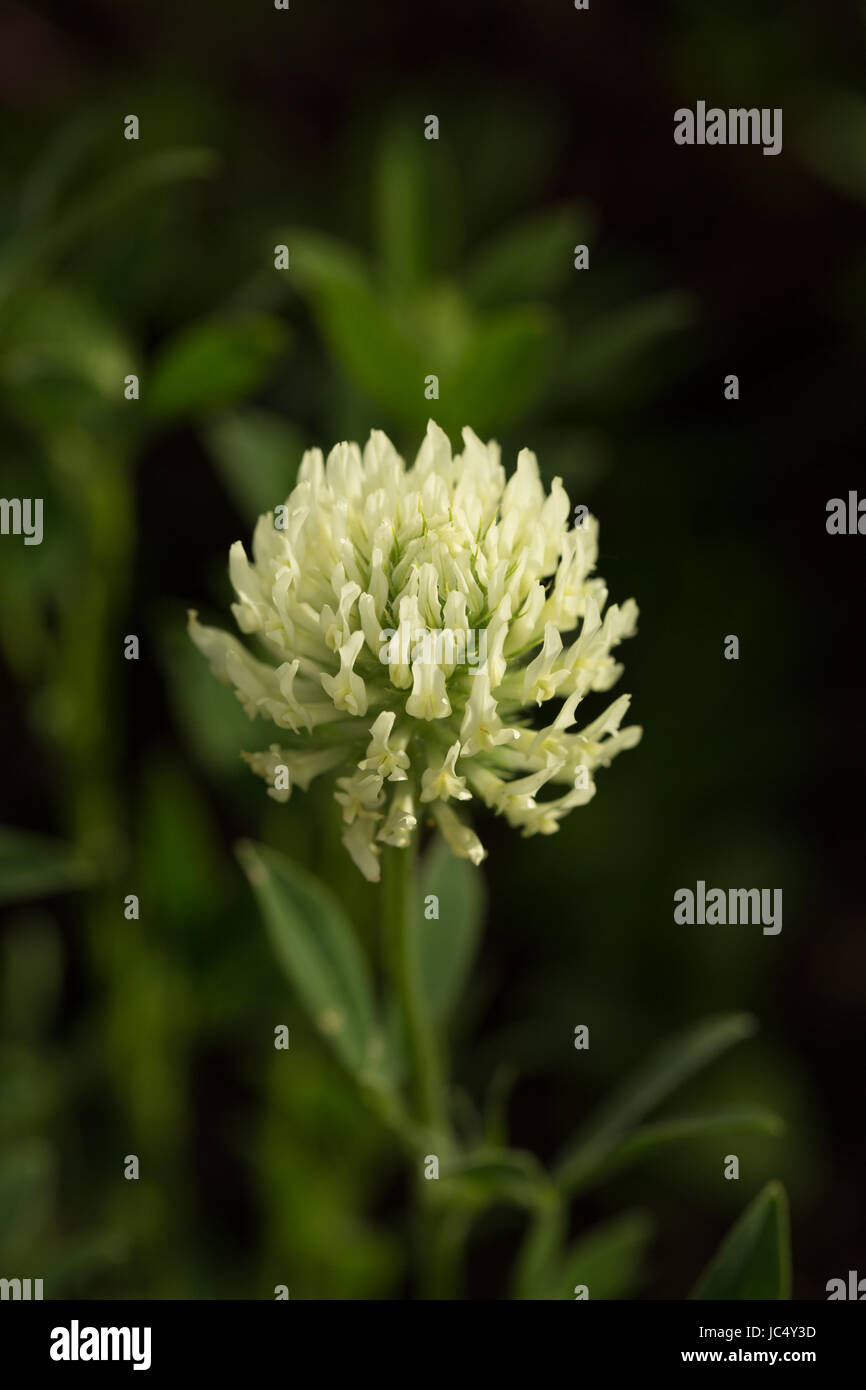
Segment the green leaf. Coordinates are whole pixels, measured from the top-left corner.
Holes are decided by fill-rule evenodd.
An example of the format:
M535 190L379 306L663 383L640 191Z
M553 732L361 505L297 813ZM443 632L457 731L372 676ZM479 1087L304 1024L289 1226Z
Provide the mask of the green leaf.
M596 1168L586 1170L579 1180L570 1184L570 1191L582 1190L601 1179L606 1180L615 1173L672 1145L719 1133L732 1136L736 1134L759 1134L777 1137L785 1130L781 1118L760 1106L748 1109L716 1111L694 1116L676 1118L641 1127L606 1152Z
M690 296L681 292L669 292L614 310L581 327L562 358L567 370L567 385L572 395L590 399L603 392L620 392L622 374L634 370L636 364L667 335L681 331L694 321L694 307Z
M510 226L474 257L465 280L467 291L474 302L483 307L493 307L517 300L546 299L563 287L574 273L574 245L588 241L594 229L594 218L588 206L570 203L534 214Z
M508 1110L511 1094L518 1077L518 1072L511 1062L501 1062L494 1071L484 1099L483 1114L483 1131L487 1142L497 1146L505 1143L508 1130Z
M439 1172L440 1180L449 1182L454 1197L461 1198L471 1205L485 1205L496 1201L536 1209L549 1207L554 1200L548 1176L533 1154L519 1150L490 1149L477 1151L451 1159L442 1159Z
M558 1267L567 1229L567 1214L565 1205L561 1200L537 1212L532 1219L515 1261L512 1284L512 1298L516 1300L530 1300L544 1298L547 1291L555 1287L558 1281L550 1273Z
M245 841L237 847L238 857L252 886L278 958L317 1028L328 1040L348 1069L360 1080L372 1085L381 1082L385 1043L375 1015L372 988L367 964L339 902L323 884L279 853Z
M278 415L252 410L221 418L207 429L206 439L224 480L240 511L252 521L284 501L294 485L303 450L299 433Z
M37 225L53 215L62 195L93 146L100 127L95 112L87 111L57 125L22 181L18 198L18 225Z
M440 282L411 293L402 285L387 297L368 275L361 261L340 244L298 233L292 267L293 283L308 300L326 346L355 388L409 429L418 429L432 412L446 430L459 431L470 419L476 431L503 430L535 401L546 378L552 347L552 318L543 307L526 305L488 315L475 322L465 299L451 284ZM430 403L424 395L426 377L432 374L439 378L440 399Z
M388 409L401 422L416 426L429 407L423 396L425 375L436 371L436 366L424 361L417 336L411 325L402 323L367 283L335 280L315 286L312 295L313 311L328 348L355 387L366 393L374 404Z
M788 1203L784 1188L774 1180L765 1187L745 1210L728 1234L690 1296L699 1300L788 1300L791 1292L791 1263Z
M0 827L0 902L46 897L58 893L86 886L93 878L93 869L77 851L59 842L8 827Z
M565 1217L564 1207L560 1205L537 1214L518 1258L513 1297L519 1300L573 1301L576 1286L586 1285L590 1300L622 1298L631 1293L639 1280L647 1246L654 1232L654 1224L648 1215L639 1211L629 1212L601 1224L580 1237L568 1251L562 1252Z
M378 245L386 271L397 281L408 284L419 282L429 269L435 242L435 204L429 170L431 152L419 122L396 121L387 127L381 146L376 174L376 228Z
M7 243L0 254L0 304L26 278L39 269L54 262L74 245L125 207L157 189L174 182L210 176L215 171L216 159L212 152L202 149L178 149L161 153L122 167L60 209L38 227L29 226Z
M575 1299L575 1286L583 1285L587 1287L590 1300L609 1300L628 1296L639 1283L647 1248L654 1232L654 1223L646 1213L635 1211L617 1217L594 1228L578 1240L560 1263L556 1285L550 1288L547 1296L552 1299Z
M491 431L501 432L527 412L539 397L546 381L553 341L553 321L548 311L539 306L523 306L493 314L479 324L454 372L444 374L441 381L442 403L437 414L455 430L472 420L472 428L482 436Z
M262 314L249 314L241 317L212 319L185 329L164 349L142 391L151 415L162 420L183 415L228 408L261 386L275 359L285 349L287 337L285 328L279 320Z
M158 755L143 769L136 832L136 866L141 879L148 884L148 898L151 910L173 935L194 931L199 924L212 933L214 917L225 900L224 860L210 817L211 809L181 765ZM178 845L183 845L183 854L178 853Z
M274 244L286 244L290 254L290 270L284 283L305 293L345 286L354 287L368 284L369 275L363 259L354 247L332 236L297 227L293 227L274 233Z
M692 1077L733 1045L752 1035L755 1026L752 1018L745 1014L732 1014L705 1020L664 1043L630 1081L618 1089L593 1115L556 1166L557 1183L566 1191L582 1182L606 1157L630 1129Z
M420 890L416 895L421 969L431 1017L438 1027L443 1027L452 1015L466 982L479 944L485 906L485 886L481 873L467 861L456 859L442 839L438 836L422 864ZM430 894L438 898L438 921L424 917L424 902Z
M56 285L46 285L17 298L4 315L0 337L0 376L10 392L10 403L18 414L45 428L46 392L57 391L72 382L84 385L104 400L120 404L124 374L139 370L129 345L101 309L82 294ZM81 413L80 392L73 397L79 421Z
M239 751L249 738L249 720L231 690L213 679L209 667L190 641L185 627L170 627L168 620L163 627L160 653L173 714L181 736L188 744L199 761L221 779L234 775L240 781L244 773Z
M754 1022L749 1015L737 1014L708 1019L663 1044L632 1080L616 1091L589 1121L557 1165L552 1176L562 1194L579 1190L666 1144L681 1141L718 1128L756 1128L778 1133L776 1118L762 1111L738 1112L668 1121L629 1133L645 1115L728 1048L754 1033ZM561 1234L551 1217L539 1216L530 1228L517 1258L515 1297L545 1297L537 1292L553 1267Z

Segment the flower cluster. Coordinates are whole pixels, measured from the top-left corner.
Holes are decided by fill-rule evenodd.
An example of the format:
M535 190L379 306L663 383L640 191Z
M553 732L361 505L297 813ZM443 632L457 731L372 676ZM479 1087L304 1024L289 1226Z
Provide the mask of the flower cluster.
M284 504L257 520L250 561L239 541L230 550L230 576L238 601L231 607L241 633L256 637L262 656L255 656L235 637L189 619L191 636L219 680L231 684L249 716L270 718L286 734L267 751L242 755L279 801L328 773L342 811L344 844L367 879L378 880L381 845L407 847L424 812L432 815L453 852L478 864L486 850L456 805L478 799L527 835L555 833L563 816L595 795L594 771L640 739L638 726L621 727L631 697L622 695L582 730L574 729L577 707L590 691L608 691L622 671L610 651L636 628L635 600L606 608L605 581L592 575L597 555L598 524L592 516L571 528L569 500L558 478L546 494L533 453L523 449L507 481L498 446L463 430L464 452L454 456L447 436L431 421L414 464L408 468L384 434L374 430L362 451L355 443L339 443L325 460L318 448L304 454L296 486ZM464 644L414 645L410 635L423 631L460 633ZM482 635L483 664L460 663L459 656ZM536 728L537 708L554 701L555 716Z

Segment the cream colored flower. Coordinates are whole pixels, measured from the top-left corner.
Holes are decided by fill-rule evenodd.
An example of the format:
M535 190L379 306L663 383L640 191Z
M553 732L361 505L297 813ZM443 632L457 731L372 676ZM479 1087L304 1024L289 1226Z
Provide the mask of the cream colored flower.
M640 739L638 726L620 727L630 699L623 695L580 731L574 728L577 707L588 693L609 690L622 672L610 651L636 630L635 601L605 609L607 588L593 573L599 527L592 517L570 530L570 505L559 478L545 494L534 455L524 448L507 482L498 447L465 428L463 453L453 456L447 436L431 421L414 465L407 467L384 434L375 430L364 448L340 443L325 460L318 449L304 455L296 486L284 505L258 519L249 561L240 542L231 547L229 569L237 600L231 609L241 632L258 640L258 657L234 637L189 619L189 632L219 681L231 684L249 717L264 716L287 734L266 752L243 755L280 801L319 775L334 776L334 797L342 809L345 845L367 879L378 880L381 845L408 846L426 807L454 853L478 865L486 853L476 833L454 810L455 803L478 799L527 835L555 833L563 816L595 795L594 771ZM554 699L560 707L541 728L536 711Z

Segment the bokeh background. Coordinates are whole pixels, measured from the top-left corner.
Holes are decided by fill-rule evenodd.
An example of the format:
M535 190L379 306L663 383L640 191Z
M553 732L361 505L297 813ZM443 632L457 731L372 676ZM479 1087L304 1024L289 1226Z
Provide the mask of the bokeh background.
M753 1011L760 1031L694 1083L699 1104L761 1102L785 1116L786 1136L740 1141L741 1181L724 1182L718 1141L694 1142L612 1180L575 1208L574 1229L635 1205L652 1212L658 1230L634 1297L683 1298L734 1215L769 1176L787 1183L794 1217L794 1297L825 1298L825 1282L866 1261L864 1079L862 538L826 536L825 501L861 484L866 305L866 9L855 3L624 1L578 13L564 0L411 6L164 0L137 5L81 0L75 5L9 3L0 17L3 165L0 201L0 450L3 496L45 498L44 544L0 539L0 764L3 768L0 1257L3 1275L42 1276L50 1297L263 1297L402 1298L411 1290L406 1235L407 1179L401 1157L307 1025L277 968L232 848L242 835L269 842L329 878L372 948L378 901L342 852L324 791L275 807L237 756L269 739L213 680L184 635L187 606L221 619L228 603L227 548L290 489L301 450L384 428L412 455L431 409L457 445L462 424L499 438L509 462L523 444L601 519L601 570L615 599L638 597L641 633L623 652L644 743L601 776L598 797L551 838L520 841L501 824L485 824L489 910L481 955L452 1039L457 1082L477 1103L502 1070L515 1073L508 1109L511 1141L549 1159L609 1088L675 1029L720 1010ZM696 102L784 108L784 151L676 148L671 113ZM671 894L701 877L709 884L784 888L784 932L674 925ZM503 1297L522 1219L496 1207L471 1238L466 1297ZM273 1050L277 1022L291 1026L291 1052ZM573 1050L575 1024L590 1024L590 1051ZM127 373L141 375L141 400L123 400ZM590 270L573 270L573 246L590 245ZM140 921L124 920L125 894L140 895ZM273 247L290 246L291 270L273 269ZM740 636L740 661L723 660L725 635ZM138 1154L141 1180L123 1181L123 1159ZM139 662L123 660L125 635L140 636ZM426 114L440 117L440 141L422 139ZM440 401L423 399L427 373L440 375ZM128 113L140 117L139 142L122 138ZM740 376L740 401L722 397L729 372Z

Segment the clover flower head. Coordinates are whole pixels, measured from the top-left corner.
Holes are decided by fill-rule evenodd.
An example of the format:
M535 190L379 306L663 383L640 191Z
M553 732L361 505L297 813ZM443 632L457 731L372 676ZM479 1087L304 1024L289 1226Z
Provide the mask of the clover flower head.
M366 445L339 443L325 459L318 448L304 454L295 487L284 505L258 519L249 560L240 541L231 546L229 570L237 601L231 608L241 633L257 640L258 656L234 636L200 624L190 612L189 633L219 680L231 684L249 717L271 719L283 735L265 751L242 755L280 802L319 776L330 776L342 814L344 843L366 878L379 879L381 846L408 847L423 816L432 816L454 854L479 864L487 852L461 809L478 800L527 835L555 833L566 814L595 794L594 772L641 738L638 726L621 727L631 698L623 694L587 726L575 729L577 707L588 693L609 690L622 672L610 652L636 629L635 600L606 608L607 586L594 574L599 526L591 515L572 528L569 500L558 477L546 494L534 454L523 448L508 479L496 444L463 430L464 452L453 456L448 436L431 421L413 466L407 466L384 434L373 430ZM538 715L545 704L556 714Z

